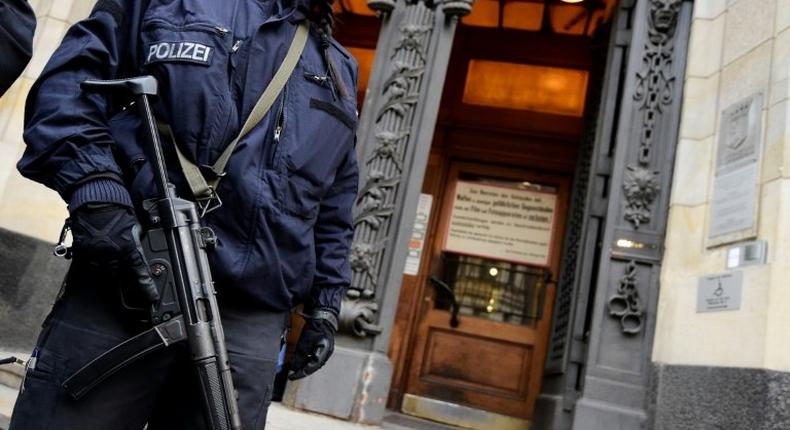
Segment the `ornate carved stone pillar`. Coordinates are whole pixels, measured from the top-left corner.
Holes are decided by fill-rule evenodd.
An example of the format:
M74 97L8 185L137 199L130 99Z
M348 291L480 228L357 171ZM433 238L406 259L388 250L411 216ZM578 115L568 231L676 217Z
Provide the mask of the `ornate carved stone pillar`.
M325 369L302 382L289 384L284 403L292 406L359 422L374 424L381 422L389 390L392 366L386 356L410 237L435 126L455 31L459 17L471 12L472 0L417 1L389 0L369 0L369 6L380 13L382 24L374 65L359 126L357 149L360 171L360 191L355 206L355 232L351 260L354 277L341 311L341 332L335 354Z
M649 404L650 359L655 322L660 270L669 201L669 194L678 134L684 71L692 5L690 0L632 0L623 2L632 5L629 50L614 144L613 169L596 283L589 344L581 399L576 404L573 428L579 430L646 429Z

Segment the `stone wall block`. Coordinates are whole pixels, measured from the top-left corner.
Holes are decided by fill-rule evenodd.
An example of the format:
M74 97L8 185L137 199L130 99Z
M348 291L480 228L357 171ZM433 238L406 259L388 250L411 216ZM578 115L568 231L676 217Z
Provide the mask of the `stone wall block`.
M766 317L765 308L769 295L768 282L771 274L766 266L754 267L744 270L744 285L740 310L703 313L696 313L698 277L723 272L723 257L720 261L720 269L712 272L700 273L696 276L681 275L676 277L668 276L663 288L672 283L671 292L674 297L668 298L664 307L672 309L673 313L665 312L660 317L669 323L660 327L659 334L661 347L654 356L655 361L674 364L747 367L762 367L764 360L764 341L766 334Z
M696 206L707 202L710 186L713 155L714 140L712 136L703 140L681 139L678 145L673 180L670 205L677 205Z
M72 24L85 18L89 15L95 3L95 0L79 0L74 2L68 15L66 19L70 24Z
M715 131L717 104L717 95L719 87L719 74L714 75L706 78L688 78L685 85L684 100L684 104L682 114L680 137L687 139L703 139L713 135Z
M787 348L787 334L790 330L790 291L787 287L787 277L790 272L790 243L787 239L790 235L790 223L775 221L789 219L790 215L790 180L780 179L764 186L764 194L771 193L764 196L763 211L765 215L761 221L761 232L769 225L773 226L764 236L770 240L769 255L769 261L771 265L771 287L767 310L767 328L765 346L765 360L764 367L773 370L790 371L790 348Z
M719 108L716 115L720 115L721 111L733 104L759 92L767 95L770 85L770 81L773 47L773 40L769 40L751 51L736 61L725 66L721 73L721 84L719 98Z
M790 129L788 129L790 116L788 109L790 105L787 100L769 107L766 116L766 121L763 158L762 175L762 183L768 182L783 176L787 176L790 171L785 171L788 164L788 149L786 145L790 136Z
M781 237L779 233L784 227L778 222L781 208L782 192L781 186L782 180L773 180L761 185L759 191L759 217L757 221L758 225L758 239L768 241L769 245L767 260L767 265L773 265L777 260L777 253L783 246L782 242L784 238Z
M11 200L15 199L17 191L7 187L10 178L19 174L16 170L16 163L23 149L22 132L23 127L24 109L27 94L33 83L31 79L22 77L14 84L14 91L3 97L5 108L3 115L8 115L8 119L0 130L0 201ZM6 194L6 190L13 191Z
M12 117L3 131L0 154L0 226L52 243L56 240L64 219L68 216L64 202L57 193L39 184L22 177L16 169L16 163L25 148L22 139L24 107L27 94L34 81L29 78L21 78L19 95L16 99Z
M10 101L10 115L7 124L3 127L1 137L3 145L20 146L23 141L22 137L24 120L24 111L28 93L35 80L25 77L23 77L16 82L19 91L8 96L14 96Z
M773 36L774 30L776 0L739 0L727 9L724 40L723 63L728 64L736 60L755 48Z
M690 40L688 63L686 77L709 77L718 71L721 67L722 46L724 35L725 15L721 14L716 18L712 20L705 20L699 19L695 20L692 29Z
M715 270L723 264L723 255L720 261L714 252L705 252L705 239L708 210L708 205L701 205L692 207L676 205L671 208L669 215L667 235L665 241L664 263L666 267L662 269L666 274L671 273L686 276L695 276L701 270ZM662 297L664 285L662 283Z
M725 12L727 5L726 0L696 0L694 4L694 19L713 19Z
M21 92L22 82L24 78L17 80L6 92L0 99L0 133L2 133L6 128L15 110L18 106L18 99L22 99L24 104L24 99L26 95Z
M35 13L37 17L41 18L49 15L52 5L56 0L28 0Z
M58 0L53 2L49 12L49 16L56 19L66 21L69 15L74 4L75 0ZM82 0L76 0L79 3Z
M39 184L21 177L17 172L10 176L5 186L4 198L0 202L0 226L8 227L17 232L37 238L53 244L56 242L64 220L68 215L65 204L57 193Z
M678 276L673 269L662 268L662 287L657 308L656 331L653 345L652 360L656 362L662 362L673 359L675 344L674 338L677 334L674 322L683 309L693 306L693 297L686 291L689 287L688 283L678 282L668 282L669 280L688 279L688 276Z
M790 28L790 0L777 0L775 33L779 33L789 28Z
M773 61L772 65L771 80L775 82L786 79L790 77L790 28L776 35L774 46Z

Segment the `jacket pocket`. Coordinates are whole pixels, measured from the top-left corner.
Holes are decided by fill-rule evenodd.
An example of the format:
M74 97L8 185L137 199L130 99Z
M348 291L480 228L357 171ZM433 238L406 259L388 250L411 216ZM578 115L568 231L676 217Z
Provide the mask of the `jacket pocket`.
M282 195L282 210L287 214L301 219L310 223L314 222L318 216L320 204L320 198L316 189L310 182L296 175L289 175L284 182L284 187Z
M285 164L285 170L290 177L298 177L313 187L321 197L333 182L339 164L353 143L357 121L355 110L344 100L336 97L330 77L311 72L319 68L304 61L296 72L298 79L292 79L289 85L285 111L287 120L286 132L280 144L281 157Z
M332 116L352 130L354 130L356 126L356 119L335 104L318 99L312 98L310 101L310 108L320 110L325 112Z
M159 18L151 18L143 23L141 35L142 49L140 63L144 72L152 74L158 79L160 91L158 116L172 126L176 138L193 160L199 163L206 163L212 147L222 147L225 142L220 142L230 124L228 118L237 114L231 95L230 81L233 70L231 58L235 41L232 31L220 25L205 21L185 23L175 23Z

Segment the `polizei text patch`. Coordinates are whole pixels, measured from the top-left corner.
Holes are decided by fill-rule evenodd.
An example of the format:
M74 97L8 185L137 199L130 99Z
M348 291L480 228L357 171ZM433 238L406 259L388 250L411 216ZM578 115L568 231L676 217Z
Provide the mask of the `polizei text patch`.
M200 43L184 41L178 42L159 42L151 44L148 49L147 54L146 64L161 62L190 62L205 65L210 65L211 60L213 53L213 47Z

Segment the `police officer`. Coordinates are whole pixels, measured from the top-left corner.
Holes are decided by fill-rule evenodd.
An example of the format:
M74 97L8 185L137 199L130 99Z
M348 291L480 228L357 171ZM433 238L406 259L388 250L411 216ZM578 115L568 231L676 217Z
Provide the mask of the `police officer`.
M0 5L0 54L3 58L0 62L0 96L2 96L19 76L28 63L32 55L32 42L36 24L35 16L29 4L24 0L1 0Z
M40 333L12 418L11 430L72 429L200 429L205 428L194 379L183 348L171 347L140 360L110 377L79 401L71 400L60 387L65 378L105 351L140 331L136 318L123 311L118 294L122 285L150 286L151 277L132 239L131 229L142 217L141 201L157 195L150 162L146 159L140 118L119 99L80 92L80 81L153 74L161 85L155 109L158 118L169 124L180 151L197 166L211 165L235 136L283 59L299 24L308 19L311 29L306 48L272 111L237 145L217 192L223 204L202 219L219 237L217 249L209 253L244 429L260 429L264 426L280 344L291 308L303 303L306 323L294 355L291 378L301 378L319 369L332 353L341 299L351 274L348 256L353 227L351 209L357 190L358 174L354 148L357 63L331 36L331 0L99 0L89 18L72 26L29 94L25 122L26 152L17 166L22 174L57 191L68 204L72 226L74 258L62 292ZM170 177L182 197L192 194L173 154L169 154Z

